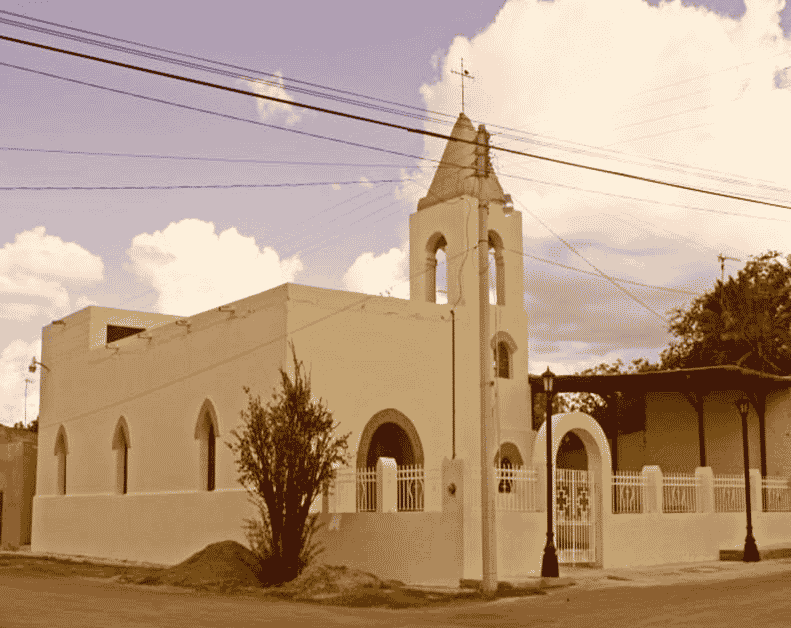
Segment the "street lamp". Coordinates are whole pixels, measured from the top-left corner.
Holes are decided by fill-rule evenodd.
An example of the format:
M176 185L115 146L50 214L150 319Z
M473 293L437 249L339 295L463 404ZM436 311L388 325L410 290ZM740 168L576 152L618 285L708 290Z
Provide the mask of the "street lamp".
M36 371L36 365L38 365L42 367L48 371L50 370L49 367L36 360L35 355L32 359L31 363L28 368L30 373L35 373Z
M542 577L559 577L559 572L558 560L554 544L553 515L554 506L553 501L553 456L551 423L552 411L552 394L554 375L549 368L542 375L546 400L546 465L547 487L547 542L544 550L541 573Z
M760 561L760 557L754 536L753 535L751 516L751 502L748 446L747 417L749 410L750 402L748 398L743 397L738 400L735 403L741 416L742 428L744 464L745 486L745 494L747 521L747 533L743 553L743 562L756 562Z

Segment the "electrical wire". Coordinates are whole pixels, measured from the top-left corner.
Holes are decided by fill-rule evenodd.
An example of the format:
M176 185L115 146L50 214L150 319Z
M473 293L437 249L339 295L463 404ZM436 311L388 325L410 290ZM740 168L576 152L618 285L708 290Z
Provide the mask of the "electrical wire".
M284 78L280 75L255 70L218 61L153 46L130 40L118 38L90 31L7 11L0 10L1 13L73 31L87 34L140 47L176 55L218 65L253 74L260 74L280 80ZM12 26L74 40L89 44L155 59L167 63L174 63L197 69L226 75L238 79L238 74L219 71L215 68L186 63L182 60L156 55L152 55L133 49L109 45L104 42L71 36L64 33L9 20L0 20ZM452 121L455 117L447 114L409 105L384 100L353 92L341 90L323 85L292 79L285 79L292 82L309 85L325 90L337 92L418 111L446 117ZM290 90L361 106L379 110L383 109L363 103L336 98L330 95L300 90L290 86ZM609 153L614 153L628 156L628 154L621 152L553 138L549 138L557 141L561 141ZM445 121L432 120L426 116L419 116L391 110L386 110L391 112L412 117L418 117L424 120L445 123ZM503 126L493 125L493 128L499 128L519 133L526 133L521 130ZM590 154L589 151L582 151L561 147L561 149ZM652 161L666 163L674 163L643 157ZM616 158L617 161L629 163L635 162ZM676 164L689 168L696 167L683 164ZM695 168L702 171L717 172L706 169ZM534 134L527 134L539 137L547 137ZM279 83L268 82L279 87ZM521 139L518 141L531 141ZM786 53L780 53L776 57Z
M306 187L334 185L359 185L361 180L354 181L338 181L291 183L252 184L224 184L190 185L185 184L171 185L145 185L137 186L133 185L113 186L0 186L0 191L96 191L119 190L173 190L196 189L235 189L258 188L283 188ZM396 180L384 180L366 181L365 183L381 184L386 183L401 183L402 179Z
M131 158L196 161L238 163L250 163L260 165L285 166L296 166L303 167L307 166L371 168L371 169L392 167L405 169L411 167L411 164L383 164L336 162L320 162L276 160L263 160L251 158L235 158L195 156L129 153L97 152L56 149L48 149L25 147L0 146L0 150L9 151L62 154L70 155L120 158Z
M0 39L7 41L119 67L144 73L247 96L353 120L386 127L407 132L448 141L452 140L471 145L477 145L477 140L467 140L425 130L352 114L239 89L160 71L111 60L11 37L0 35ZM493 145L490 149L558 164L669 187L725 198L787 209L791 209L791 206L683 185L587 165L580 164Z

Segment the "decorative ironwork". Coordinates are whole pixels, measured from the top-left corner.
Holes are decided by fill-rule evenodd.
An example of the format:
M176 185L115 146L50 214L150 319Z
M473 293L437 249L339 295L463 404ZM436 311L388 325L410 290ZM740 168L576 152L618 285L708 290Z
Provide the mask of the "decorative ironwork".
M560 563L595 563L595 544L593 488L586 470L557 469L555 474L556 482L556 501L555 506L558 559Z
M401 466L397 468L397 507L398 511L424 511L425 483L425 473L422 466L414 465L412 466Z
M613 511L614 514L639 514L643 512L645 479L641 472L627 471L618 471L612 475Z
M663 476L663 512L668 513L692 513L696 512L697 477L693 474L675 474Z
M360 468L356 470L357 501L357 512L376 512L377 500L377 478L376 467L371 468Z

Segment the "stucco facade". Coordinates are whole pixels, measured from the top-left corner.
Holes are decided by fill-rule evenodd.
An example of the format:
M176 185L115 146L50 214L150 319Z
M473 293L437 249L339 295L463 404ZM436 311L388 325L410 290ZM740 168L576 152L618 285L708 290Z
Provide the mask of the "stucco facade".
M416 464L437 472L452 455L468 461L467 524L474 527L480 503L480 421L478 271L478 212L488 212L490 246L494 254L497 303L490 305L491 380L488 392L501 435L526 463L533 437L529 404L527 324L523 301L522 215L511 208L489 166L485 176L476 176L474 146L450 141L445 160L454 167L439 170L432 190L410 219L410 300L373 296L288 284L187 318L89 306L43 329L40 446L32 546L34 550L134 558L166 563L181 560L210 541L240 537L242 520L249 515L231 452L225 445L246 404L245 385L266 399L279 384L278 368L291 369L291 343L310 373L313 394L326 400L343 433L350 432L351 466L372 466L379 455L392 455L399 464ZM436 250L443 249L447 257L447 304L436 304ZM454 138L474 139L477 131L463 114L453 129ZM212 432L217 438L211 465L207 461L207 437ZM474 555L475 530L464 534ZM390 429L402 443L382 441ZM209 467L214 469L213 483L206 480Z

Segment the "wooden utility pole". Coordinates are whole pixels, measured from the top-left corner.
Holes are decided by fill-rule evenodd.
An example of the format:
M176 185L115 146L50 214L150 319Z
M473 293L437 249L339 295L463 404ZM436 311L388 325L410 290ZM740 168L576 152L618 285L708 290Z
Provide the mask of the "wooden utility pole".
M488 217L488 201L483 200L483 185L489 171L489 135L483 125L479 125L475 148L476 160L476 176L478 180L479 200L478 214L479 218L478 252L479 286L479 344L481 415L481 466L482 554L482 594L487 597L493 597L497 590L497 536L494 486L495 482L494 465L494 441L496 437L493 418L489 410L489 381L492 375L489 342L489 281L488 260L489 254Z
M726 256L721 253L716 256L720 262L721 268L721 280L720 297L720 301L721 309L724 309L724 302L723 298L724 292L724 280L725 262L726 260L737 261L741 261L740 259Z

